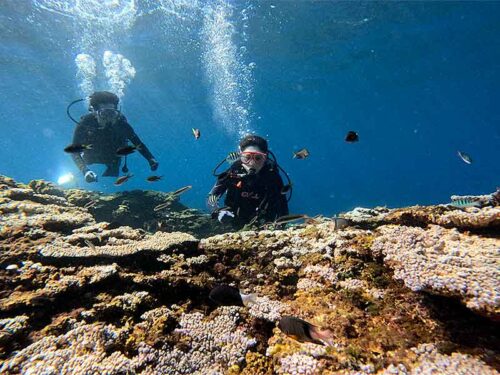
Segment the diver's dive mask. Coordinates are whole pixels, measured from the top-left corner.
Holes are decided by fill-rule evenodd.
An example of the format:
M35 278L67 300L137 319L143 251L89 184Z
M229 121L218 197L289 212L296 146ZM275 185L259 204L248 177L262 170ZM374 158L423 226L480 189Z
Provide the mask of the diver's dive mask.
M262 151L256 147L251 146L246 148L241 152L240 157L241 162L243 167L250 176L257 173L261 170L265 163L267 159L267 154Z
M118 119L120 115L120 111L112 104L107 104L105 105L99 106L99 108L95 111L99 124L103 126L114 124Z

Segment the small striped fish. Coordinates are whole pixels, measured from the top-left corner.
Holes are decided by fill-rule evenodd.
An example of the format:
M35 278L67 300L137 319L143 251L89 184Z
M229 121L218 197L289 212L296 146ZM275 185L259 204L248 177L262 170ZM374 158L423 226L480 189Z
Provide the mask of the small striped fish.
M232 163L239 159L240 157L240 152L231 152L227 155L226 160L227 162Z
M216 206L220 198L221 197L214 194L210 194L207 199L207 201L208 205L212 206Z
M450 205L454 207L460 208L475 207L480 207L481 205L481 203L475 200L471 199L464 198L461 198L457 199L453 199Z

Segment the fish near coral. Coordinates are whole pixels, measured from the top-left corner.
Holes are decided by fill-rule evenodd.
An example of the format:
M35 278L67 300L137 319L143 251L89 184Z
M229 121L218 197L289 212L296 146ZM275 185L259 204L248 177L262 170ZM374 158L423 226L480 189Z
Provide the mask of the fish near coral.
M330 330L322 329L303 320L292 316L285 316L280 319L278 325L279 329L288 336L300 342L311 342L316 344L328 346L328 345L332 345L333 334Z
M210 292L209 297L211 300L219 305L232 306L230 305L244 306L248 306L252 304L256 303L256 294L243 294L238 289L225 284L214 287Z

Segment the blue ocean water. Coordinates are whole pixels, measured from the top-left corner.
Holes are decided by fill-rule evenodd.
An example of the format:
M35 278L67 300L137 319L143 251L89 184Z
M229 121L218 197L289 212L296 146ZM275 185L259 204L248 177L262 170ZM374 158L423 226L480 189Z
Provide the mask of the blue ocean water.
M109 192L137 189L174 190L188 184L194 188L181 197L184 204L205 209L205 198L214 181L210 171L228 152L236 150L239 137L248 131L266 136L282 167L288 171L295 187L290 212L329 215L361 206L447 203L451 194L488 194L500 185L500 2L403 2L128 0L3 0L0 4L0 173L24 182L41 178L57 182L59 177L70 172L77 178L68 185ZM66 106L73 100L89 94L93 90L112 90L122 95L122 111L160 163L159 173L165 180L153 185L144 180L150 174L147 162L139 155L128 157L133 179L117 188L113 179L101 178L97 184L86 184L63 148L71 142L74 126L66 115ZM352 145L343 141L348 130L359 132L360 141ZM307 160L292 159L292 152L305 147L311 152ZM80 103L71 108L76 118L86 113L86 106ZM467 165L456 155L459 150L471 155L474 163ZM202 137L196 141L190 132L192 127L201 129Z

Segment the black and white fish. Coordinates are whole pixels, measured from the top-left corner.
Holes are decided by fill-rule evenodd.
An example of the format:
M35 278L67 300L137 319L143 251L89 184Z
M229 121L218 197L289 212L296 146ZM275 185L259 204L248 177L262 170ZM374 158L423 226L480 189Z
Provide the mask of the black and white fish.
M213 194L209 194L208 198L207 199L207 204L210 206L217 206L218 202L220 198L220 196Z
M90 201L86 203L83 207L83 208L88 209L92 208L99 202L96 200L90 200Z
M224 284L214 287L209 294L209 298L214 302L219 305L232 306L230 305L243 306L249 306L253 304L257 303L257 294L245 294L241 293L239 289Z
M239 159L241 155L240 152L230 152L226 157L226 161L230 163L232 163Z

